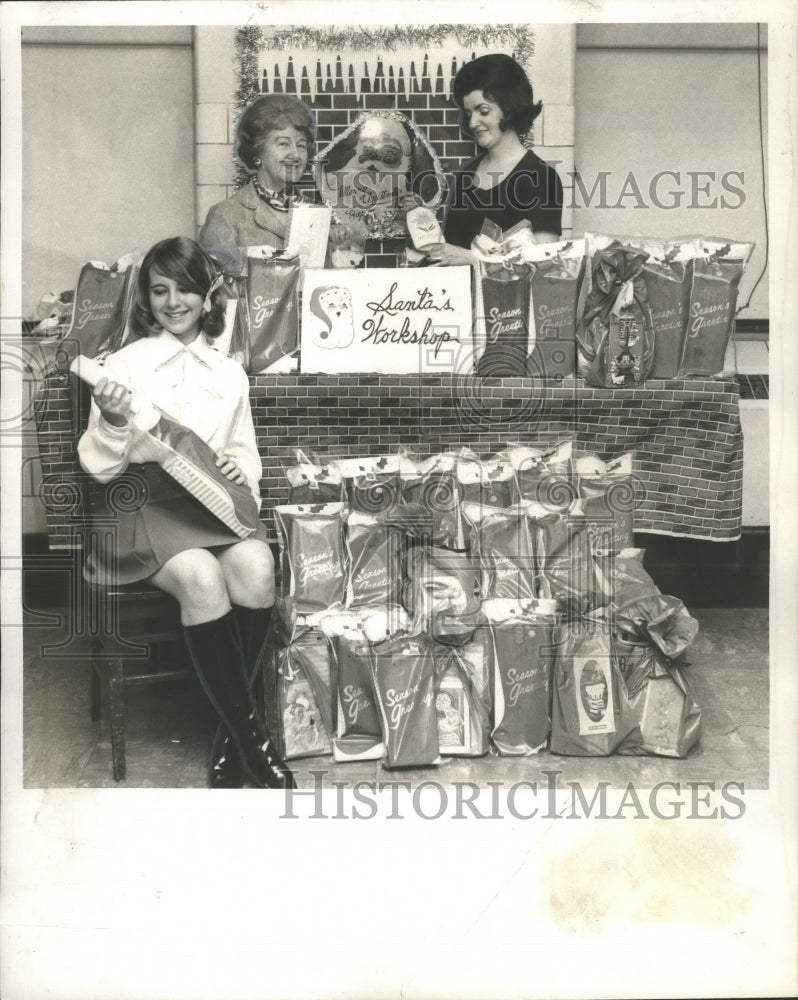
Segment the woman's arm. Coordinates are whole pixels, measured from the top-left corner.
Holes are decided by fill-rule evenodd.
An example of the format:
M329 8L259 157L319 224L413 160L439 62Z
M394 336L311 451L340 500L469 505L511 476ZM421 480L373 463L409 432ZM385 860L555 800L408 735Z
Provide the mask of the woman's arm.
M256 501L260 506L260 481L262 474L262 464L258 450L249 397L249 380L242 368L239 401L235 414L228 443L222 450L222 454L231 457L244 475Z
M107 378L99 383L94 391L88 425L78 444L78 455L82 468L100 482L107 483L125 471L129 463L132 439L130 395L124 391L130 383L129 373L117 359L108 359L105 366Z

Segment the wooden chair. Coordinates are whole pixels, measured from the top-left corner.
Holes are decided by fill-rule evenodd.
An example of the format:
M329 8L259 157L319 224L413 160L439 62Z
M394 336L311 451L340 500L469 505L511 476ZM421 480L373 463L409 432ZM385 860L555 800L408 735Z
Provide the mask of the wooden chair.
M88 644L92 668L91 719L109 723L114 780L121 781L126 777L125 739L126 735L125 691L127 686L156 683L195 676L187 661L179 618L179 606L174 599L144 582L120 586L97 586L83 580L81 548L84 552L95 532L113 532L112 517L97 515L98 499L103 487L82 471L77 458L76 444L87 423L91 391L63 368L45 378L36 406L36 422L43 476L42 491L51 535L54 520L61 531L68 531L74 554L68 611L68 637L62 644L43 648L44 655L84 655ZM163 653L171 646L169 659L164 663Z

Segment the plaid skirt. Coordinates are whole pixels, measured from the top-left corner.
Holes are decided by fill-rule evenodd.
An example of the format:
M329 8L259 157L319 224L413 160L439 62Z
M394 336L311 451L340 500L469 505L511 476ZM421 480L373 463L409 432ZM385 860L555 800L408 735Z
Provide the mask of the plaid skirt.
M83 573L86 580L100 585L125 584L147 579L180 552L196 548L216 548L237 543L242 540L198 500L155 463L130 464L124 473L102 488L98 486L93 515L93 529L89 534ZM251 536L268 544L268 534L260 521L259 526Z

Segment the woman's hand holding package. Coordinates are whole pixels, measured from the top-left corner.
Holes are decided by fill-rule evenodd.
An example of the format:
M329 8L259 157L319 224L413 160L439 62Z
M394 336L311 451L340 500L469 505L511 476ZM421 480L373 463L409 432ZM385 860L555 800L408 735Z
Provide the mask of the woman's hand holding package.
M447 243L438 243L430 246L426 251L427 255L432 263L445 265L474 264L474 257L470 250L464 248L459 246Z
M119 383L107 378L102 378L97 384L93 391L93 397L105 421L114 426L121 427L127 424L132 415L132 394L128 388Z
M216 465L224 476L237 483L245 486L247 482L245 475L241 470L231 450L226 450L217 456Z

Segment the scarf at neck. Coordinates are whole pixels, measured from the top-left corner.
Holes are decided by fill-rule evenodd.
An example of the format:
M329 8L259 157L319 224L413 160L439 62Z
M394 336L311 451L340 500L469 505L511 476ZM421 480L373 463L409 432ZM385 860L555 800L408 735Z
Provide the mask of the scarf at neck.
M286 191L280 192L274 191L263 187L257 175L253 175L253 182L255 190L259 198L276 210L282 212L288 212L289 208L292 203L302 202L303 198L301 192L290 194Z

